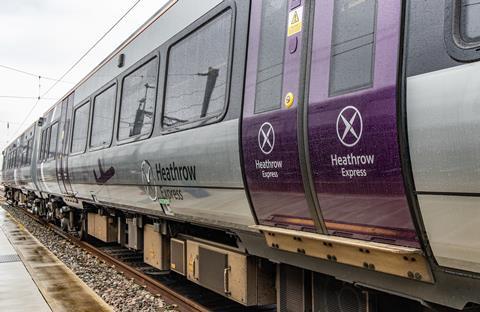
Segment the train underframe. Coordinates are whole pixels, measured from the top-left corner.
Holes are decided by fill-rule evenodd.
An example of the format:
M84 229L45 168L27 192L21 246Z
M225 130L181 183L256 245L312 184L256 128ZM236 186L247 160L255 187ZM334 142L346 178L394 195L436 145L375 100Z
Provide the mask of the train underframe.
M162 219L154 216L144 215L121 209L88 203L83 203L81 208L67 204L61 197L51 195L40 197L34 192L5 187L5 197L12 205L27 209L31 212L59 226L65 231L74 233L83 239L96 239L106 243L123 246L132 250L143 252L144 262L159 270L172 272L182 275L187 279L246 306L259 306L276 305L278 311L343 311L458 311L443 307L391 294L338 280L334 277L255 256L249 254L235 234L221 229L208 228L188 223ZM466 310L478 311L478 307L470 307Z

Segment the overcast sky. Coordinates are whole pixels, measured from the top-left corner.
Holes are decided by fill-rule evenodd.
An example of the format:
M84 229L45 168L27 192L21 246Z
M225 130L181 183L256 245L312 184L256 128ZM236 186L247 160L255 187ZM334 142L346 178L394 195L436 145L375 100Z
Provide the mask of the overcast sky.
M47 77L58 78L94 44L137 0L0 0L0 64ZM14 138L15 133L19 134L51 106L112 51L168 1L164 0L142 0L105 39L69 74L63 79L67 82L60 83L40 102L22 127L18 129L21 123L33 106L39 93L39 79L0 67L0 151ZM54 82L42 78L41 83L40 94L45 93ZM29 99L8 98L9 96L33 97Z

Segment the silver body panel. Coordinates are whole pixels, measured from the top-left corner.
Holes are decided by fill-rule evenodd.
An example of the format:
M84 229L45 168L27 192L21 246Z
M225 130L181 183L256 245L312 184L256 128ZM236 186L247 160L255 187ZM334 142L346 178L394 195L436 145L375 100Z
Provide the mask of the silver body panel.
M407 110L409 139L412 162L412 167L415 177L415 184L417 191L476 193L480 193L480 168L479 164L480 154L480 90L480 63L474 63L407 78Z
M248 204L242 180L239 155L238 130L238 120L231 120L190 130L154 137L150 139L75 156L70 156L68 162L72 187L77 197L115 205L130 207L157 214L184 219L194 218L197 222L245 228L255 223ZM195 180L169 181L158 179L157 168L165 168L172 164L179 167L195 167ZM99 159L105 171L114 167L115 173L109 181L102 185L95 183L93 171L99 172ZM145 161L149 163L151 170L150 183L145 182L142 177L142 165ZM160 204L161 200L167 200L168 204Z
M432 249L436 259L440 265L471 271L480 272L480 245L478 241L480 225L480 196L480 168L479 164L480 154L480 74L480 63L473 63L407 78L407 106L408 134L414 180L423 219ZM462 196L451 196L457 194Z

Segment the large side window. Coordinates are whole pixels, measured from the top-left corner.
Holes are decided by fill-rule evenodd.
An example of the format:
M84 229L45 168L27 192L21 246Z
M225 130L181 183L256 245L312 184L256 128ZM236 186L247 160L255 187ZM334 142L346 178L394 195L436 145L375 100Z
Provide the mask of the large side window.
M255 103L255 113L259 113L281 108L281 104L283 76L284 58L287 23L288 1L280 0L264 0L262 3L262 16L258 62Z
M87 136L89 116L89 112L90 102L86 102L86 103L76 109L74 115L74 125L72 137L71 149L71 153L76 153L83 152L85 149Z
M90 147L95 147L106 146L110 144L112 136L115 105L116 85L113 85L95 97L94 100L92 109L93 111Z
M362 1L352 0L336 0L334 4L332 43L331 61L330 70L330 85L329 92L330 96L365 88L372 86L373 80L373 67L375 32L376 8L376 0L366 0Z
M51 126L51 136L49 148L48 158L55 158L56 154L58 138L58 122Z
M118 137L119 140L124 140L133 137L149 134L153 126L155 103L157 88L158 62L158 58L156 57L126 76L123 80L122 88L121 104Z
M223 114L226 104L227 85L229 73L230 40L231 34L232 12L227 11L205 25L191 33L180 41L176 43L169 49L165 104L162 122L163 127L176 127L183 124L205 119L211 120Z

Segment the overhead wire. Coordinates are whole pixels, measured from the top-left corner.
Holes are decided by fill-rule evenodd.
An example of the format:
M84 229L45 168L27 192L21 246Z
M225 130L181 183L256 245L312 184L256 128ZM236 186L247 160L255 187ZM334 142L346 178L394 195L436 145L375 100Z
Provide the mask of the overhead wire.
M137 0L112 26L86 51L60 78L58 79L61 80L87 56L105 37L124 19L142 0ZM40 97L43 97L51 91L58 83L58 81L57 81Z
M59 79L55 81L53 85L48 88L42 95L38 97L35 103L25 117L13 135L14 138L20 130L28 119L31 113L32 113L39 103L41 98L44 98L51 90L57 86L59 82L63 80L67 74L71 72L94 48L122 21L142 0L138 0L109 28L82 56L73 64L73 65L69 67ZM27 71L23 73L28 73Z
M0 95L0 98L17 99L37 99L40 97L36 96L25 96L7 95ZM41 97L40 100L56 100L59 98L49 98Z
M6 69L20 73L31 76L36 77L40 77L47 80L56 81L70 84L74 84L71 82L70 82L42 75L29 72L16 68L9 66L0 64L0 68L2 68Z

